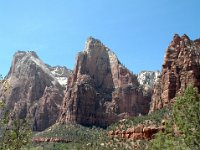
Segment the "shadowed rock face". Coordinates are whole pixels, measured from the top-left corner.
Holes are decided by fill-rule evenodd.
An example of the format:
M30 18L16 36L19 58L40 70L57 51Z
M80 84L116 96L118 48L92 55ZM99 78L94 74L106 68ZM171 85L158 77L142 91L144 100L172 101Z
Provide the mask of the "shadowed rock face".
M12 117L21 117L19 118L31 117L33 130L39 130L37 131L43 130L51 125L56 122L56 120L58 117L61 103L63 99L64 93L63 94L64 88L60 84L57 79L54 75L49 68L50 66L45 65L38 57L35 52L30 52L18 51L14 56L10 70L6 78L11 87L7 92L0 91L1 99L5 100L6 106L12 112Z
M137 76L134 75L120 63L115 54L111 51L98 40L91 38L89 38L86 43L86 46L84 51L78 54L77 60L74 71L68 80L68 85L65 94L65 96L60 115L59 122L64 123L69 122L73 122L88 126L94 125L104 127L120 119L125 118L131 116L135 116L139 114L148 114L150 98L149 96L144 97L143 93L142 88L140 88L138 83Z
M162 73L160 78L158 79L154 89L154 92L152 97L151 108L150 112L161 108L166 106L174 100L174 97L181 94L188 84L192 84L200 90L200 39L198 39L194 41L190 40L188 36L186 35L180 36L176 34L173 39L166 51L163 64L162 67Z

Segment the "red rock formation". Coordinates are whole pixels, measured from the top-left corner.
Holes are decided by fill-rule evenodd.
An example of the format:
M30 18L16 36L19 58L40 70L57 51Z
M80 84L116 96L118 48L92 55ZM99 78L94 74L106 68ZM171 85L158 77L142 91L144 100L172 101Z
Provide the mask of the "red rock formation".
M0 92L0 96L6 103L6 107L12 112L12 117L16 117L23 118L30 117L32 121L32 125L34 130L42 130L46 128L55 123L58 117L61 103L62 103L64 95L64 88L60 85L58 81L51 72L47 65L44 64L38 57L35 52L26 52L20 51L15 54L13 59L11 68L6 78L6 82L7 81L11 87L9 90L5 91L1 90Z
M79 53L77 58L77 62L73 74L69 78L64 100L59 121L59 122L63 123L68 122L75 122L80 124L89 126L94 125L104 127L120 119L131 116L135 116L139 114L148 114L149 108L150 96L144 96L142 90L139 86L136 75L134 75L126 68L121 64L114 53L112 52L99 41L92 38L89 38L86 44L85 50Z
M129 128L126 130L115 130L115 131L113 130L108 132L108 134L110 137L121 138L136 140L141 140L146 139L151 140L154 136L154 135L160 131L164 131L164 126L156 127L158 126L152 125L146 125L140 124L134 127Z
M64 96L61 89L61 92L60 89L53 87L46 87L43 95L38 101L38 102L33 105L29 110L29 117L32 118L33 118L33 130L41 130L45 129L51 125L53 125L56 121L58 118L60 108Z
M176 34L173 39L166 51L165 57L164 58L164 62L162 66L162 72L161 77L157 84L155 85L154 92L152 97L151 108L150 112L161 108L166 106L172 102L173 102L174 97L181 94L188 84L192 84L200 90L200 39L194 41L190 40L188 36L184 34L181 38L180 36Z

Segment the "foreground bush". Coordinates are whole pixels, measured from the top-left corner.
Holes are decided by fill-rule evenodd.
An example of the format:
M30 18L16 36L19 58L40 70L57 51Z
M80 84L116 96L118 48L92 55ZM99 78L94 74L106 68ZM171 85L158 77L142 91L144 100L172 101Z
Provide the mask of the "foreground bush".
M194 150L200 150L200 96L197 91L192 85L188 86L184 92L183 96L177 97L170 116L169 117L165 126L165 131L157 134L155 139L151 142L149 149L156 150L164 149L168 150L185 150L189 149Z

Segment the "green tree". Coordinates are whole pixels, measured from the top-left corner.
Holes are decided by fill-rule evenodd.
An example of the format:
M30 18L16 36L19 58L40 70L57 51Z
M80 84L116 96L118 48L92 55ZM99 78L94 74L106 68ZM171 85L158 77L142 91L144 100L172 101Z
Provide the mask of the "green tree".
M18 150L30 143L31 131L31 129L29 127L28 122L24 119L15 118L10 124L5 124L4 130L3 132L3 136L1 138L1 145L0 149L5 150L9 149L12 150Z
M163 131L161 131L155 135L155 139L152 140L149 146L149 149L152 150L173 150L174 146L174 145L173 141L174 143L173 129L172 127L173 123L171 119L171 117L167 117L169 118L170 118L170 119L166 121L165 126L165 130Z
M169 116L166 123L164 132L159 132L156 136L154 140L152 140L149 149L156 150L156 149L177 150L184 150L188 149L195 150L200 150L200 95L199 95L197 90L191 85L187 87L182 96L176 98L176 100L173 106L172 107L172 112ZM175 131L175 126L173 125L177 125L177 130L181 134L177 135L177 131Z
M27 119L23 119L17 118L11 119L10 116L10 111L6 108L4 100L1 99L0 102L0 112L1 116L0 121L0 150L18 150L25 146L30 142L31 136L31 129ZM9 83L1 78L0 81L1 90L5 91L4 92L10 89L10 87Z
M177 98L175 103L173 107L173 117L175 122L178 127L178 128L182 134L183 139L187 146L191 148L193 150L199 150L200 148L200 96L198 93L197 89L191 85L187 87L183 95L183 96Z

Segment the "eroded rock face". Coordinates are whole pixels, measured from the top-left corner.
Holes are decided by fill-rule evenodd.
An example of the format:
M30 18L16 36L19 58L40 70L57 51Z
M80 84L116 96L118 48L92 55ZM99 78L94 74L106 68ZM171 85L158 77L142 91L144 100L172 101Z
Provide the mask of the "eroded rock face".
M145 88L145 89L152 88L154 85L156 81L160 75L161 74L160 71L141 71L138 75L137 79L138 79L139 84Z
M194 41L190 40L188 36L186 35L180 36L176 34L173 39L166 51L163 64L162 67L162 73L160 78L156 84L154 89L154 93L152 97L151 108L150 112L151 111L155 111L153 110L159 109L168 105L172 102L174 101L174 97L181 94L188 84L192 84L200 90L200 40L198 39Z
M64 95L64 88L60 84L57 79L51 71L48 66L43 63L36 54L35 52L30 52L18 51L14 56L11 67L6 79L11 87L9 90L0 92L0 96L6 103L6 107L11 111L12 117L16 117L23 118L30 117L32 122L32 126L34 130L39 130L37 131L43 130L51 125L56 122L56 120L58 117L60 108Z
M89 126L94 125L104 127L122 118L131 116L135 116L139 114L147 114L149 109L150 97L144 97L143 92L139 85L136 74L134 75L126 68L121 64L114 53L105 46L98 40L91 38L89 38L86 43L85 51L79 53L77 59L76 65L74 71L68 80L68 85L65 94L64 102L62 106L59 122L63 123L68 122L75 122L84 125Z
M164 126L159 126L159 127L155 125L149 125L137 124L139 125L126 129L128 130L113 130L108 132L108 134L110 137L121 138L129 139L134 140L150 140L154 138L155 134L159 132L160 131L164 131Z

